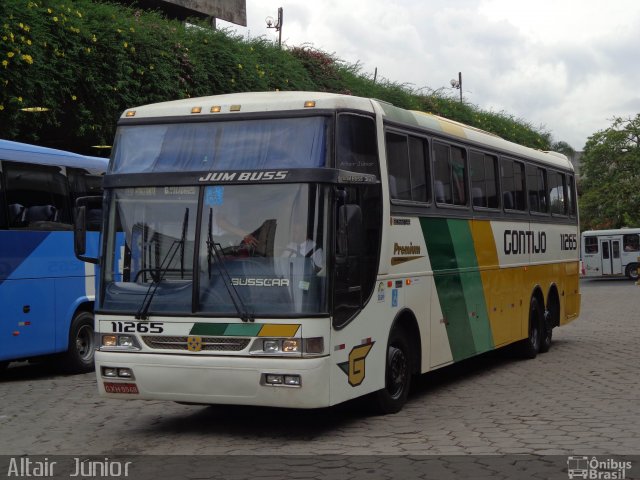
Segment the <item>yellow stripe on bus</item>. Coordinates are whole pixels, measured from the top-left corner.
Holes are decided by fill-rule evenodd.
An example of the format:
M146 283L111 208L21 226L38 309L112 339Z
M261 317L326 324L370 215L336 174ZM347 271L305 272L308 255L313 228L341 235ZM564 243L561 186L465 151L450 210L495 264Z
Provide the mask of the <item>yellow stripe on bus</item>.
M260 337L293 337L299 329L299 325L297 324L291 325L265 324L261 329L258 335Z

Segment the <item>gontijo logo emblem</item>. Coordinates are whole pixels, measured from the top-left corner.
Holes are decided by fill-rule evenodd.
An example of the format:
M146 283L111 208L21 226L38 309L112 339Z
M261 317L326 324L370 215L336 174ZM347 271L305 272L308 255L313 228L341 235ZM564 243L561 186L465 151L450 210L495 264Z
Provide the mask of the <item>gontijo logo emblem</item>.
M353 387L359 386L364 381L366 369L365 360L371 349L375 343L370 339L366 339L363 344L353 348L349 354L348 362L339 363L338 366L348 377L348 383Z

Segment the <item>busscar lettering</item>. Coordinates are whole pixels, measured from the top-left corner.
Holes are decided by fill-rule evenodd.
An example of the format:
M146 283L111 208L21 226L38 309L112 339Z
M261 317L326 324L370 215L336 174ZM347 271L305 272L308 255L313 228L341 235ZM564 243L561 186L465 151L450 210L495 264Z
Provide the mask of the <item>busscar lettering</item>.
M504 255L511 255L537 254L546 252L547 247L546 232L537 232L529 230L505 230L504 235Z
M287 287L291 284L288 279L280 278L232 278L232 284L235 286L244 286L267 287Z
M211 172L204 176L199 178L199 182L215 183L236 182L251 182L270 181L285 180L288 175L289 171L245 171L241 172Z

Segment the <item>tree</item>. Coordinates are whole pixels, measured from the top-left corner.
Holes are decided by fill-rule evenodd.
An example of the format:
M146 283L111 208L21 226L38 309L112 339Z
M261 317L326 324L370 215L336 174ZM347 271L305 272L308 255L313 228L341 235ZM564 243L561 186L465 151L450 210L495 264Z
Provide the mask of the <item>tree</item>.
M597 132L588 138L582 159L581 202L582 229L614 228L640 226L640 113L634 118L615 117L612 124L608 129Z

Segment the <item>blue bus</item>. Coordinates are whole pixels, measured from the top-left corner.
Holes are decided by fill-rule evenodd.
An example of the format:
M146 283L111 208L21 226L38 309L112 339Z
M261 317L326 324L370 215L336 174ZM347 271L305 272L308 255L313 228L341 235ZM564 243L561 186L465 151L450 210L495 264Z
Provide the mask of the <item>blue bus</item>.
M84 372L93 370L94 344L94 329L95 273L93 265L79 261L74 255L73 241L73 210L77 197L102 195L102 179L109 159L84 156L69 152L4 140L0 141L0 371L8 366L10 362L52 355L69 371ZM102 217L100 208L92 210L88 226L87 249L97 251Z

